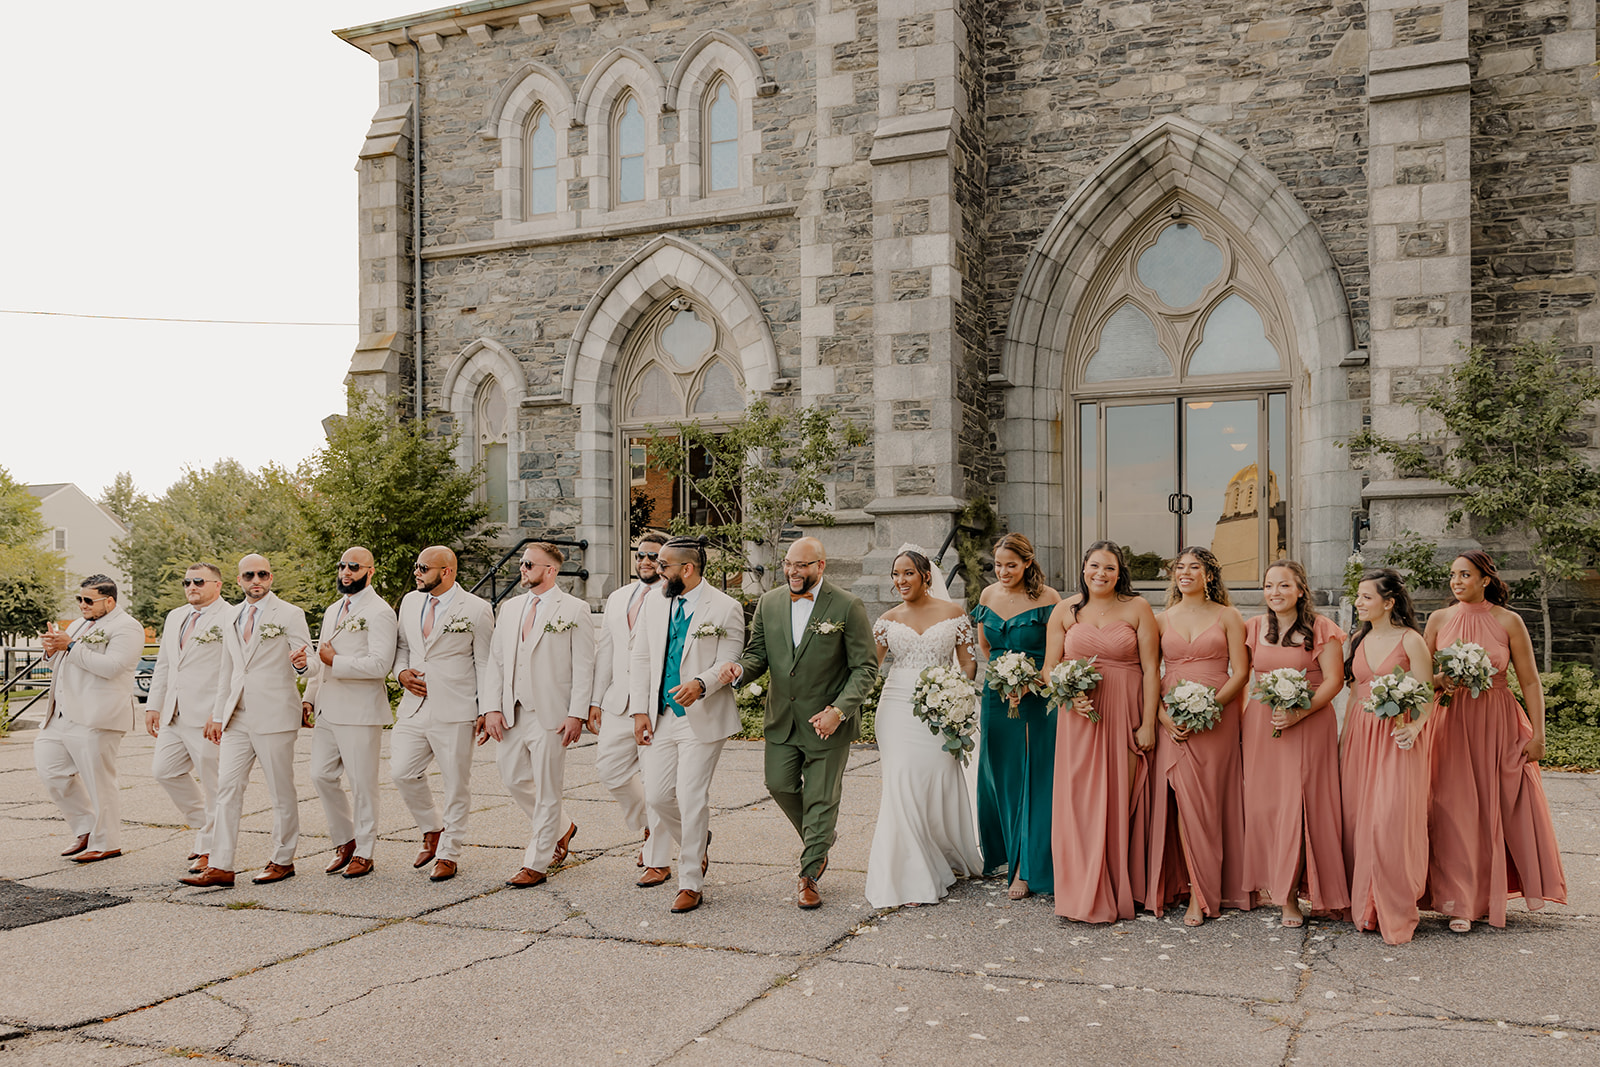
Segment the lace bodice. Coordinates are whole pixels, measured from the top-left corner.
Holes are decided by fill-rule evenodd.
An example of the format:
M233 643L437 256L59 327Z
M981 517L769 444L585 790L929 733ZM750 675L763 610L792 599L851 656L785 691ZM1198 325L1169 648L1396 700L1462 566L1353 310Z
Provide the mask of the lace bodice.
M894 658L894 667L920 671L926 667L950 664L958 646L964 645L972 652L974 648L974 633L970 618L964 614L937 622L920 634L907 625L896 620L881 618L874 623L873 635L876 642L887 649Z

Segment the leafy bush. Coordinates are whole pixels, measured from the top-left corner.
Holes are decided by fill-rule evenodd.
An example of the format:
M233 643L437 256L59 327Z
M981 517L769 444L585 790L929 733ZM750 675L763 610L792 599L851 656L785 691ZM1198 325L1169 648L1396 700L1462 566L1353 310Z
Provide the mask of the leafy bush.
M752 683L736 690L736 702L741 721L742 731L735 736L739 739L757 740L764 738L764 715L767 691L770 684L770 675L765 673ZM863 743L875 743L875 715L883 684L883 675L879 674L870 693L863 701L861 707L861 728L859 741Z
M1556 664L1553 671L1541 673L1540 677L1545 696L1547 753L1541 762L1545 767L1590 770L1600 769L1600 685L1589 665L1567 662ZM1512 690L1520 702L1522 693L1513 671L1510 682Z
M1568 769L1588 771L1600 770L1600 728L1587 726L1571 726L1563 724L1549 724L1547 728L1547 751L1540 765L1549 769Z

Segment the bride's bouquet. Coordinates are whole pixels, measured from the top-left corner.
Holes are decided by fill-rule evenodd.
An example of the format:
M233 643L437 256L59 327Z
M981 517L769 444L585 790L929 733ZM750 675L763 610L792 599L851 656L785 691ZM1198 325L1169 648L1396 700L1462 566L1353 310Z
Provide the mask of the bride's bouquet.
M931 732L943 739L943 747L965 767L974 748L978 722L977 714L979 691L976 684L952 666L935 666L926 668L920 673L912 694L912 711L915 716L927 723Z
M1396 668L1392 673L1378 677L1372 681L1370 694L1362 708L1382 719L1391 720L1404 715L1408 718L1425 707L1431 698L1431 689L1402 668ZM1401 748L1410 748L1411 743L1401 744Z
M1458 687L1468 689L1472 697L1476 697L1489 688L1491 680L1496 671L1487 652L1482 646L1470 642L1458 641L1434 654L1437 670ZM1439 707L1449 707L1455 694L1447 690L1438 695Z
M1216 696L1216 689L1194 681L1185 681L1176 686L1163 697L1163 703L1168 707L1168 715L1179 728L1191 734L1210 730L1220 721L1222 710Z
M1050 670L1045 695L1048 703L1052 708L1063 709L1069 708L1077 695L1094 689L1104 677L1095 665L1096 656L1085 660L1064 660ZM1086 714L1090 721L1098 723L1100 719L1099 713L1092 709Z
M1011 698L1023 696L1030 692L1038 672L1037 666L1028 655L1019 651L1008 651L998 656L988 664L985 681L988 687L995 690L1007 701L1008 717L1016 718L1020 716L1019 706Z
M1305 709L1311 707L1312 691L1305 671L1293 668L1280 668L1272 671L1259 674L1251 694L1272 712ZM1273 729L1272 738L1281 737L1281 729Z

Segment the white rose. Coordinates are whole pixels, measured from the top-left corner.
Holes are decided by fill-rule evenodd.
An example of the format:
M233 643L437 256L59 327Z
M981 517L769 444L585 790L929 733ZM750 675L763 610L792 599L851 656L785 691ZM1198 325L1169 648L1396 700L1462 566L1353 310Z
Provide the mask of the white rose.
M1280 678L1274 683L1273 690L1278 697L1286 700L1294 698L1298 692L1298 687L1295 682L1287 678Z
M759 697L763 695L764 691L763 687L759 683L754 683L749 686L749 693L755 697Z

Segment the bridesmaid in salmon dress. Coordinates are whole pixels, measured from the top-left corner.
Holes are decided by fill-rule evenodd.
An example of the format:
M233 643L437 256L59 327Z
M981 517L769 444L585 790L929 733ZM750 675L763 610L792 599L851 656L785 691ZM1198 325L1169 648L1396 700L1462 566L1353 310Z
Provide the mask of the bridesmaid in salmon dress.
M1529 634L1521 618L1506 607L1510 592L1487 553L1471 550L1452 563L1450 584L1456 603L1431 615L1424 635L1432 653L1461 640L1483 646L1496 669L1490 689L1473 698L1468 690L1455 690L1450 705L1438 709L1430 732L1431 794L1429 829L1431 846L1425 906L1451 917L1450 930L1465 934L1476 919L1503 928L1508 898L1521 895L1530 911L1541 909L1546 901L1566 903L1566 882L1538 764L1545 751L1544 699ZM1526 713L1507 688L1507 663L1515 670L1527 704ZM1434 676L1437 690L1449 688L1443 676Z
M1145 893L1148 819L1148 753L1153 747L1159 693L1159 632L1150 604L1134 592L1121 548L1110 541L1094 543L1084 557L1078 593L1057 605L1051 615L1044 673L1064 659L1095 658L1103 681L1058 713L1052 837L1056 914L1080 921L1105 923L1134 918L1137 902Z
M977 779L977 824L985 874L1006 868L1011 899L1021 899L1033 893L1052 893L1051 816L1057 714L1038 694L1023 695L1016 703L1014 719L1007 701L996 691L985 686L980 721ZM996 582L984 589L972 617L978 628L978 644L986 662L1008 651L1022 651L1040 666L1045 660L1048 619L1061 594L1046 585L1029 539L1014 533L1003 536L992 549Z
M1401 668L1431 688L1431 655L1417 626L1411 601L1400 575L1389 568L1364 573L1354 607L1362 625L1352 639L1345 667L1345 679L1354 686L1346 712L1342 750L1341 779L1344 813L1344 858L1351 877L1352 918L1358 930L1378 930L1388 945L1410 942L1419 920L1418 901L1425 889L1428 865L1428 754L1425 746L1416 744L1430 713L1426 707L1411 721L1382 719L1365 708L1375 679Z
M1299 898L1305 894L1315 911L1342 911L1349 907L1349 888L1343 857L1336 715L1330 704L1343 687L1342 630L1312 609L1307 575L1299 563L1282 559L1267 569L1262 589L1269 612L1248 620L1245 645L1251 651L1253 676L1283 668L1303 669L1314 692L1310 708L1278 714L1247 694L1243 725L1244 794L1246 830L1245 879L1251 891L1266 890L1281 908L1284 927L1303 926Z
M1194 735L1180 730L1160 704L1153 765L1148 884L1144 904L1158 917L1169 903L1188 897L1185 925L1200 926L1206 915L1217 917L1224 906L1247 909L1251 902L1243 874L1244 840L1243 778L1241 744L1241 696L1250 678L1244 619L1231 603L1217 557L1205 547L1188 547L1174 561L1167 610L1157 617L1164 663L1162 694L1188 680L1215 688L1223 711L1217 725Z

